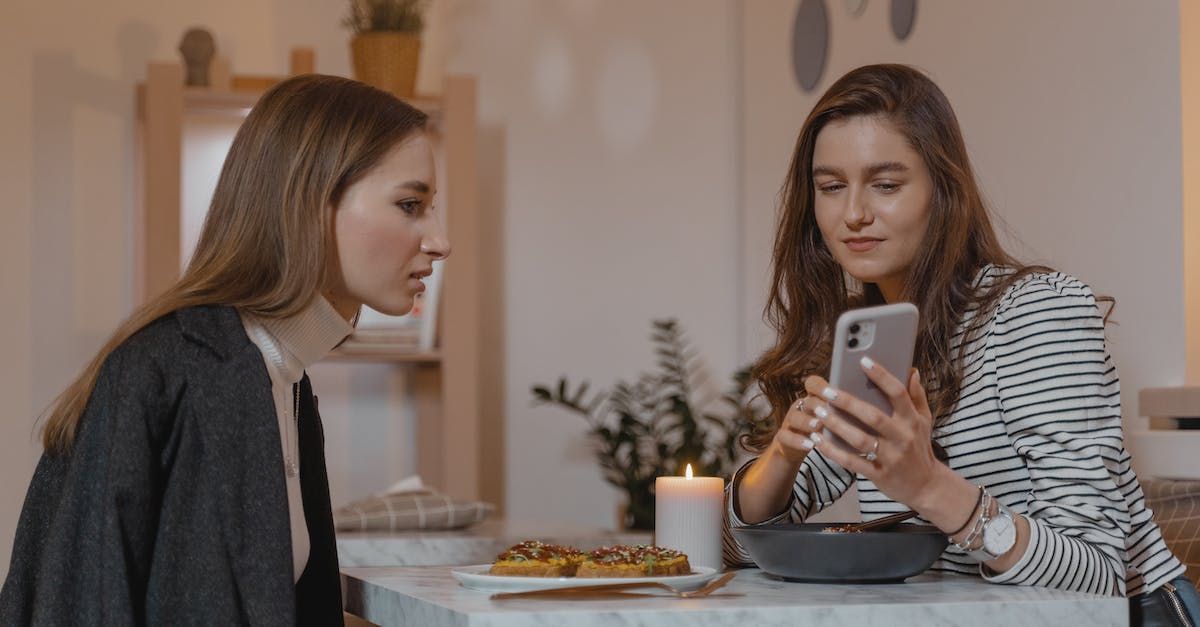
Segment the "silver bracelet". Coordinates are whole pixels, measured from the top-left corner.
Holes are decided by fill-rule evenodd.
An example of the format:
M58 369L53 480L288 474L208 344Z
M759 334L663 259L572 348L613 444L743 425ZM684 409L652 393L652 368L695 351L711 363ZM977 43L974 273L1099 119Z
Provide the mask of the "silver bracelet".
M970 550L974 543L982 534L985 525L990 516L990 512L992 497L985 489L981 494L981 499L977 517L969 533L965 536L963 540L954 544L955 548L965 552Z

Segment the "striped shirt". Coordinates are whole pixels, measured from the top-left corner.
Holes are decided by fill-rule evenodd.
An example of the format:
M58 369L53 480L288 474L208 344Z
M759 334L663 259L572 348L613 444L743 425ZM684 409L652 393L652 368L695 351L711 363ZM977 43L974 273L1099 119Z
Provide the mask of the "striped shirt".
M1149 509L1123 443L1118 375L1105 346L1104 324L1089 286L1062 273L1039 273L1020 278L998 301L988 323L970 339L963 336L972 314L968 313L952 341L955 350L967 339L960 396L953 412L932 434L949 455L949 466L974 484L983 486L999 501L1029 520L1030 537L1027 549L1012 568L996 575L951 545L929 570L975 575L992 582L1038 586L1111 595L1134 595L1153 590L1184 573L1184 567L1167 548ZM798 522L830 505L857 481L863 520L870 520L909 509L885 496L868 478L852 475L813 450L800 467L787 509L762 524ZM740 469L729 484L724 542L726 563L753 566L752 559L730 534L729 526L744 526L732 504ZM1012 271L990 266L981 271L980 284L985 286Z

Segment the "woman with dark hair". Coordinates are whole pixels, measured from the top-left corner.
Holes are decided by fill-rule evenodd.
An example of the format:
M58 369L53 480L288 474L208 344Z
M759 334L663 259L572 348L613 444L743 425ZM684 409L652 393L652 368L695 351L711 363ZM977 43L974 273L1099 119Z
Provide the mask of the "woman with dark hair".
M222 169L194 256L179 282L134 312L54 403L43 429L44 453L30 485L17 530L9 573L0 595L0 624L342 624L340 584L319 415L305 370L347 337L362 305L396 316L410 310L433 263L450 253L433 201L437 184L424 113L377 89L342 78L306 74L283 82L263 95L239 129Z
M729 526L802 520L831 504L857 482L864 520L910 510L948 535L952 544L931 569L980 576L989 581L1130 596L1133 621L1158 624L1178 608L1200 620L1200 600L1152 519L1123 443L1118 377L1105 347L1104 320L1090 287L1063 273L1019 263L1001 248L978 189L957 120L945 95L927 76L905 65L872 65L853 70L828 88L802 126L784 186L766 317L779 337L752 370L773 410L742 443L760 455L740 469L729 484ZM903 301L913 302L921 313L913 370L891 374L866 357L861 369L891 399L892 415L828 385L832 334L837 316L850 308ZM736 565L751 561L726 528L726 560ZM856 450L850 451L819 434L826 428ZM935 454L935 446L949 459L943 464ZM846 419L855 417L874 434Z

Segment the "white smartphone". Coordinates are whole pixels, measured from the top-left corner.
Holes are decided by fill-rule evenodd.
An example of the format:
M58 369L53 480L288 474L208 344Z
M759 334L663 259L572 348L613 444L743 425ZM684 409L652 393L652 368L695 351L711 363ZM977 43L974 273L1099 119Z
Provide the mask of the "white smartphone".
M848 393L871 404L890 415L892 411L891 404L887 397L867 376L860 366L862 356L868 356L902 382L907 383L915 346L919 313L912 303L897 303L846 311L840 315L836 324L829 381L834 389ZM823 436L845 448L852 449L826 428ZM845 418L871 434L876 432L843 412Z

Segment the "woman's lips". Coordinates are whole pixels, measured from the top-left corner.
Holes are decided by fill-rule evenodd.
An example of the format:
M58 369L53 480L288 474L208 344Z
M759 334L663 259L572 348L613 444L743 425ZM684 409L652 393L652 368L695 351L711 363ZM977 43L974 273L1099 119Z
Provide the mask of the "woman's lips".
M856 239L852 239L844 240L845 245L853 252L867 252L873 250L883 240L871 238L858 238Z

